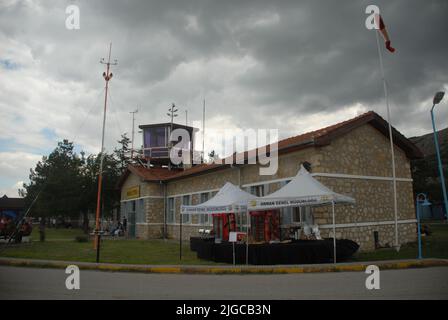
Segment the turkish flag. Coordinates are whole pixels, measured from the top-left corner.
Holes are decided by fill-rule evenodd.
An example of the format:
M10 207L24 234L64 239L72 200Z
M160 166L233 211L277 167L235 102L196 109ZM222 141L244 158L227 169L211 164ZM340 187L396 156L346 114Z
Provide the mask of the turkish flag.
M392 53L395 52L395 47L394 49L391 45L391 42L387 31L383 20L381 16L382 15L377 15L376 18L376 23L377 27L379 24L379 30L381 33L384 39L386 48Z

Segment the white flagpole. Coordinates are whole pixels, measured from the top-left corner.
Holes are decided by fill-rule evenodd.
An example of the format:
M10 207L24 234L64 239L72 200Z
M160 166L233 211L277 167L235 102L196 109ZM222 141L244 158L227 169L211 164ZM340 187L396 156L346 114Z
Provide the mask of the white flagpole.
M383 62L378 33L380 32L379 27L376 32L376 39L379 58L382 79L386 105L387 109L387 118L390 141L390 145L392 162L393 190L394 202L394 211L395 233L395 247L397 251L399 250L398 235L398 222L397 203L397 199L396 176L396 172L394 150L394 145L392 133L392 129L390 117L390 112L387 85L384 73Z

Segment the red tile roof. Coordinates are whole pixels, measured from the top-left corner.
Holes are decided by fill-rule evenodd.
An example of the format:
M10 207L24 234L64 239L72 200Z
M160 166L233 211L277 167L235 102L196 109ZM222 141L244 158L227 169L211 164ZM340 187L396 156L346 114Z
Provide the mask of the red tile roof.
M288 153L312 146L323 146L329 144L334 139L351 131L362 125L368 123L374 127L387 137L389 137L388 124L383 118L373 111L369 111L356 117L324 128L278 141L278 154ZM230 166L229 164L201 164L185 170L169 170L165 168L148 168L141 166L129 166L127 172L131 171L147 181L167 181L216 169L221 169ZM413 143L394 128L392 128L394 143L402 149L410 159L420 158L423 156L421 152ZM248 151L244 153L244 159L247 160ZM235 154L226 159L234 158Z

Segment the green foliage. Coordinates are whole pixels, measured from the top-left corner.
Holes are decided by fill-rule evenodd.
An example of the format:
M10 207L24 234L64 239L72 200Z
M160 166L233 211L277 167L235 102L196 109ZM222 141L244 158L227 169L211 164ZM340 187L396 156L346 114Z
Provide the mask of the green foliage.
M411 161L414 192L417 193L422 192L428 194L430 201L436 203L443 201L438 164L435 148L433 133L409 139L416 144L424 154L424 158ZM448 180L448 128L438 132L438 138L445 180L445 184Z
M127 165L131 163L131 158L130 160L129 154L131 150L129 147L129 145L131 142L129 138L127 137L126 133L125 133L121 135L121 140L117 141L121 147L117 149L117 147L114 151L114 154L118 162L118 166L119 168L122 172L126 169Z
M122 148L114 150L114 154L93 154L86 157L84 151L79 154L75 153L73 143L66 140L59 142L57 146L48 156L44 156L36 165L35 169L30 169L29 183L22 186L25 187L18 192L24 197L28 208L31 204L38 194L39 195L30 212L33 217L78 217L81 212L87 220L87 212L96 210L99 170L101 159L103 157L102 211L105 216L109 215L113 209L119 206L119 192L116 187L119 178L130 161L127 157L128 144L129 140L126 135L122 135L122 139L118 141Z
M30 170L29 184L24 184L24 189L21 193L26 195L26 202L29 206L39 192L39 197L33 208L33 212L38 213L39 216L54 216L58 215L72 217L78 215L81 202L80 191L82 187L82 182L79 175L81 167L83 166L83 159L78 156L73 150L74 148L73 143L63 139L49 156L45 156L37 164L35 168Z

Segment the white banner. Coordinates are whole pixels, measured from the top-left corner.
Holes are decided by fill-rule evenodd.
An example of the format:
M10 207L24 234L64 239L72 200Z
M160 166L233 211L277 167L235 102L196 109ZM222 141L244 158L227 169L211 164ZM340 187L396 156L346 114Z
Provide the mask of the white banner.
M248 208L249 211L262 210L275 209L273 208L295 207L313 205L318 205L331 202L334 199L330 196L309 196L309 197L289 199L269 199L263 198L255 200L250 200Z
M240 205L236 205L214 206L206 206L182 205L181 208L181 214L185 215L194 214L211 214L230 213L234 213L245 212L247 207L247 206Z

